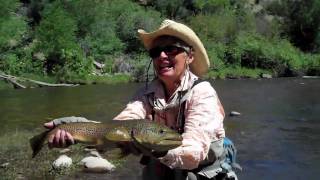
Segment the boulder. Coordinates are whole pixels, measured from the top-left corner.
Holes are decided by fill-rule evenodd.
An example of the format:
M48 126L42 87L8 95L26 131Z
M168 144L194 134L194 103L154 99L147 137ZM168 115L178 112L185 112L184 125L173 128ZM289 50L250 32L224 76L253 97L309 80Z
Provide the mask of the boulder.
M80 164L84 165L85 171L90 172L96 172L101 173L113 171L115 168L115 166L107 160L103 158L99 157L98 157L88 156L90 157L86 157L80 161Z
M262 75L261 73L261 77L264 78L268 79L272 78L272 75L263 73Z
M70 167L72 164L72 159L66 155L60 155L53 163L52 165L55 169L66 168Z
M7 162L2 164L1 163L0 168L7 168L9 166L9 162Z

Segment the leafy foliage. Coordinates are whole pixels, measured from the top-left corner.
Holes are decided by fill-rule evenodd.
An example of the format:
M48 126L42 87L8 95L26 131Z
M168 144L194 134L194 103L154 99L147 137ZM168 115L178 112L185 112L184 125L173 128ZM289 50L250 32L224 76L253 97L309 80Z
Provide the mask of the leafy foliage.
M27 30L27 25L24 18L15 13L19 9L20 5L19 1L15 0L0 0L1 5L0 8L0 49L1 51L13 48L18 45L21 41L23 37L23 36Z
M244 67L251 68L255 68L268 69L273 70L276 75L288 75L288 71L295 71L301 69L304 61L309 60L299 50L295 48L286 40L276 39L272 39L268 40L260 35L256 34L248 34L244 33L237 37L236 41L234 43L229 49L229 54L231 55L228 60L228 63L233 64Z
M320 0L312 0L304 1L300 0L296 1L288 0L283 0L281 1L275 1L269 5L268 10L273 14L283 17L282 25L284 34L285 32L293 43L293 44L305 51L315 51L319 52L320 44L320 30L319 32L320 24Z
M318 75L320 70L319 66L320 62L319 53L320 41L319 26L320 4L318 0L304 1L296 1L284 0L260 3L243 0L174 0L170 1L160 0L100 0L90 1L80 0L76 1L68 0L32 0L28 1L8 0L0 0L0 70L14 75L28 74L47 75L52 76L61 81L74 81L84 83L102 82L101 78L116 76L125 80L145 81L146 77L146 69L150 61L138 36L137 29L143 29L150 32L156 29L163 19L167 18L176 20L190 26L198 35L206 47L211 65L209 76L225 77L227 76L256 77L259 73L268 72L281 76L294 76L303 73L311 75ZM93 65L98 63L104 64L102 68L95 69ZM264 8L257 12L254 7L258 5ZM133 77L128 78L128 74ZM91 74L95 74L96 78Z

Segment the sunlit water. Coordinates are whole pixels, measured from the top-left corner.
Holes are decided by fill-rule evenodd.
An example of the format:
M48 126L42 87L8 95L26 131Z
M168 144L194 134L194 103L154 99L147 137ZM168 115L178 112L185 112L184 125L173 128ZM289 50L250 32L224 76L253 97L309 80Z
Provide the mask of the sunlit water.
M220 80L211 82L215 88L225 108L226 114L225 125L227 134L236 144L238 151L238 162L243 166L243 171L238 173L239 179L315 179L319 179L320 173L320 96L320 79L288 79L254 80ZM95 85L70 88L44 88L20 90L0 90L0 135L14 130L31 130L54 118L66 116L83 116L89 119L104 121L110 120L123 108L130 98L141 84L124 84L120 85ZM73 175L74 179L118 179L140 179L141 168L136 157L132 157L124 167L110 174L96 174L80 173ZM227 116L230 111L239 111L242 116L234 117Z

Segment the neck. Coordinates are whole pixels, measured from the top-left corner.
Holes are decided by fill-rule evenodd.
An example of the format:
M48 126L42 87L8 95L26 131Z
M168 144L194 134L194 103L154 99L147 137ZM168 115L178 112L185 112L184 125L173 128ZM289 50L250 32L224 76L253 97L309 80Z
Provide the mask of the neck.
M181 82L180 78L178 81L168 82L163 82L165 88L166 98L167 99L169 99L171 96L176 90L179 86Z
M162 80L163 85L164 84L166 96L166 99L169 99L172 95L179 87L180 86L183 79L184 78L186 78L186 74L185 72L180 75L180 78L173 80L170 81L166 80L167 81Z

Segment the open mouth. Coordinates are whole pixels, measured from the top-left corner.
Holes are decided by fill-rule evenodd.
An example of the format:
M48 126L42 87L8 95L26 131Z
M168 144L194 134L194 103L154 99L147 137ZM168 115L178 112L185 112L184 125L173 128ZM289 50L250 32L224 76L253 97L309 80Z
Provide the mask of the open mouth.
M173 64L171 63L161 63L159 66L159 68L160 72L172 70L170 69L173 69Z

